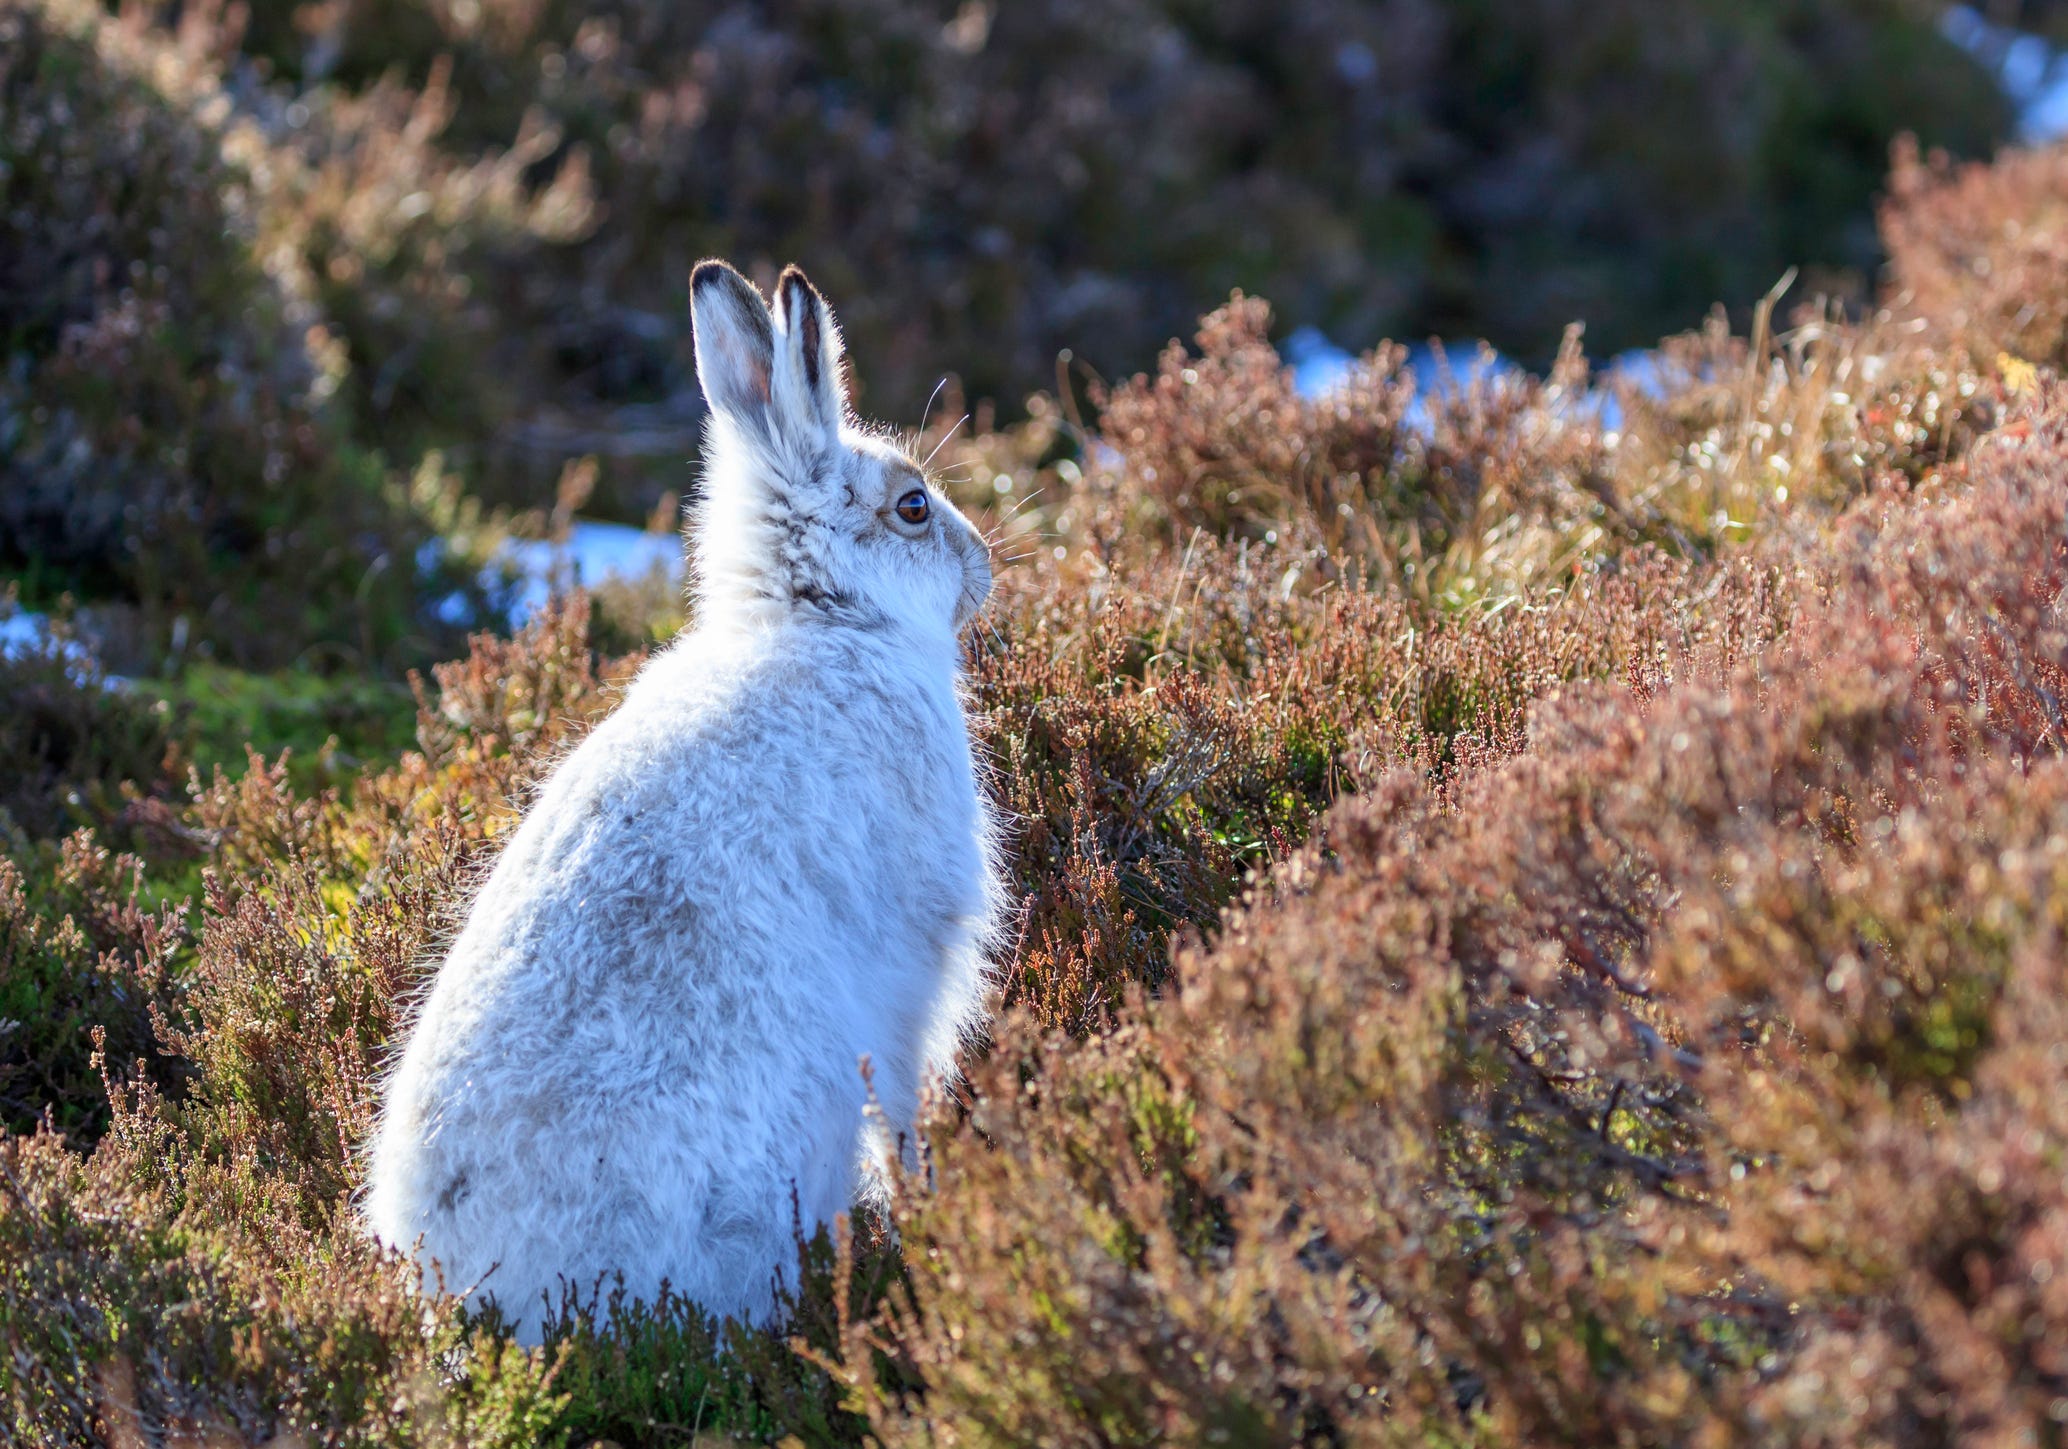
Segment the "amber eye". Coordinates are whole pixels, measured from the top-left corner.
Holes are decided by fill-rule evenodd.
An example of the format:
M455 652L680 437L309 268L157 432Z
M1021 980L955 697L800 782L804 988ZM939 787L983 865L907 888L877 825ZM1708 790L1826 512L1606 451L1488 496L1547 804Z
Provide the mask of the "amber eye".
M930 502L927 492L923 489L915 488L902 495L896 505L896 512L903 521L915 525L925 523L930 515Z

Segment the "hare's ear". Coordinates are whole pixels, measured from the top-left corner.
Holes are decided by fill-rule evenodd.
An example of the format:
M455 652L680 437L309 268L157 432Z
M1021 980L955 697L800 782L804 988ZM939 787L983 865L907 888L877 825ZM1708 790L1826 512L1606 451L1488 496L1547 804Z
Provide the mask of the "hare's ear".
M799 267L788 266L777 283L775 309L776 340L774 376L775 409L784 426L792 431L799 441L836 437L846 417L847 398L842 368L843 343L830 307Z
M723 260L700 261L691 276L694 347L698 373L703 392L713 412L746 429L766 435L773 432L772 418L775 341L770 313L757 288Z

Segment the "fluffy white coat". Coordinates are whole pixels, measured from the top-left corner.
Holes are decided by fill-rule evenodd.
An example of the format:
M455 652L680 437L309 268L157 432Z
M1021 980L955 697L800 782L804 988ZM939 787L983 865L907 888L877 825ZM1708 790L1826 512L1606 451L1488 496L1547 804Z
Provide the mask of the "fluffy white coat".
M730 267L705 262L692 283L698 372L714 412L695 550L696 627L646 665L618 709L554 771L489 876L437 974L385 1091L363 1208L374 1234L437 1268L454 1291L476 1285L533 1337L548 1303L613 1273L646 1299L665 1283L715 1311L763 1321L774 1311L776 1279L794 1269L793 1197L806 1229L850 1208L880 1165L888 1136L908 1131L927 1079L945 1073L984 1005L985 945L998 909L990 825L964 720L957 632L987 596L990 578L981 538L902 454L850 425L833 316L799 271L784 273L773 309ZM872 1128L862 1061L868 1060L883 1120Z

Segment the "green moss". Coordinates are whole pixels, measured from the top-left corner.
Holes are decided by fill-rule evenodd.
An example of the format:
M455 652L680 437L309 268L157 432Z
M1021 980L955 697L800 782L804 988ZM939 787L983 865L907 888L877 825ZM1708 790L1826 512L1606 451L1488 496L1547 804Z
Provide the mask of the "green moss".
M171 678L138 680L132 687L142 697L160 701L183 721L187 755L205 780L219 767L234 777L245 769L248 749L270 760L290 751L289 777L298 791L308 794L325 785L343 783L368 770L383 767L415 742L416 710L413 694L403 685L376 677L348 674L326 677L298 670L259 674L213 664L196 664Z

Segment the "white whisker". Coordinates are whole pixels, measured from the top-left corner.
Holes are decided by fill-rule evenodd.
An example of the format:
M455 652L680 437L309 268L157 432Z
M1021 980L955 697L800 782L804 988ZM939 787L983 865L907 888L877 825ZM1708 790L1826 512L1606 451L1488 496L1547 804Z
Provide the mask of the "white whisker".
M936 444L925 460L920 465L922 472L930 465L933 459L938 453L955 435L965 423L969 421L970 415L966 412L943 436Z
M946 383L947 375L943 374L937 382L922 411L922 420L919 428L918 439L923 439L926 429L927 419L930 415L931 408L938 399Z

